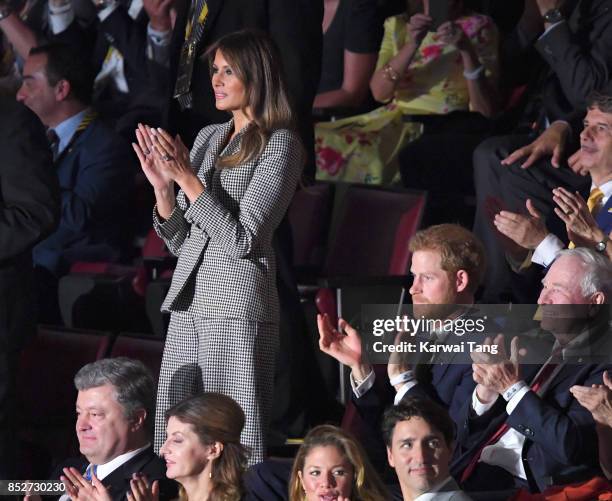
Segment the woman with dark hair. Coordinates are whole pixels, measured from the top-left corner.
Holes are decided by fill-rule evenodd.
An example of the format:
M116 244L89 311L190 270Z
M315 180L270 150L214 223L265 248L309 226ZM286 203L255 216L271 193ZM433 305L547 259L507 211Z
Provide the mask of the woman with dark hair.
M240 435L245 422L245 416L241 408L233 399L218 393L203 393L180 402L166 412L167 430L167 438L160 451L167 464L166 476L180 484L178 501L239 501L243 495L242 476L246 468L248 451L240 442ZM157 480L151 486L145 477L134 475L131 485L132 492L127 494L128 501L159 501ZM99 501L108 499L100 496Z
M293 115L288 99L276 48L266 35L250 31L241 31L223 37L208 50L217 109L231 112L232 118L228 123L207 126L200 132L190 153L177 135L174 139L165 131L140 125L137 131L138 144L133 145L145 174L155 191L154 227L178 261L169 292L162 306L171 316L162 362L158 392L155 444L157 450L164 438L164 412L175 403L202 390L223 393L235 399L246 412L243 442L253 449L252 462L259 462L264 458L266 429L271 409L275 353L277 348L279 311L272 235L287 210L302 170L304 156L302 146L293 124ZM175 183L180 189L175 197Z
M322 425L314 428L308 433L296 456L293 466L289 486L289 501L320 501L321 498L339 501L379 501L390 498L378 475L371 465L361 446L348 434L340 428L329 425Z

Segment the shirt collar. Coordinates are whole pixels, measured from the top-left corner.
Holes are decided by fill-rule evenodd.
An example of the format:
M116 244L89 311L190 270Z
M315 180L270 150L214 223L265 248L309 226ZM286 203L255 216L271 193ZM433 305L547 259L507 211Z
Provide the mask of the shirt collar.
M610 180L598 187L593 184L592 183L591 190L591 191L596 188L598 188L602 191L603 195L602 204L603 206L612 195L612 180Z
M449 476L443 480L434 485L431 489L417 497L414 501L426 501L438 499L437 493L449 482L453 479Z
M138 449L127 452L116 457L110 461L106 463L101 465L97 465L96 475L100 481L125 463L150 447L150 442L144 446Z
M60 155L68 145L72 139L83 119L89 110L88 108L87 108L63 121L53 128L59 138L58 153Z

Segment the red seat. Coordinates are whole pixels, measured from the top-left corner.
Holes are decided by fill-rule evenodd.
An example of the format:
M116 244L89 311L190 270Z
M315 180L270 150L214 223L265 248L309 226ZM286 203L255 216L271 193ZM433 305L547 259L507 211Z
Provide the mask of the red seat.
M123 356L138 360L144 363L147 368L151 371L156 382L158 381L164 345L163 340L144 336L122 333L116 339L113 345L110 355L112 357L118 357Z
M77 453L75 430L75 405L77 393L73 382L75 374L84 365L106 356L110 348L111 338L110 334L75 330L43 327L39 328L37 335L25 347L20 356L17 377L17 424L19 445L18 468L23 478L46 478L49 469L54 463Z

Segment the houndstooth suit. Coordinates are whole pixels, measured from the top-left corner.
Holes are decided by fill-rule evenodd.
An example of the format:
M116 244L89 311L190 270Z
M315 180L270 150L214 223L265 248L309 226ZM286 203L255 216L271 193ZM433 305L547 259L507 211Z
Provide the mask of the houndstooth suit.
M180 400L199 391L218 391L229 395L241 405L246 415L246 425L241 440L252 449L251 463L262 461L265 451L265 435L272 402L275 351L277 347L279 310L275 276L275 260L272 248L272 236L285 213L294 193L303 165L302 149L297 134L285 129L274 131L260 157L233 168L215 169L217 157L238 152L241 133L226 143L234 127L232 121L224 124L212 125L201 130L191 151L191 162L206 190L191 204L183 192L179 191L175 207L169 218L162 223L154 209L154 228L178 260L169 292L161 308L172 313L161 366L156 415L155 450L159 449L165 438L164 412Z

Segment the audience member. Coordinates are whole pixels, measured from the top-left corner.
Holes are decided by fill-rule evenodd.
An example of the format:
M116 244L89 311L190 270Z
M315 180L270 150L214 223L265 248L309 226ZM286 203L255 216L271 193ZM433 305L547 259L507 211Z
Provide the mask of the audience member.
M452 468L454 475L465 489L471 491L499 490L525 487L532 491L543 491L551 482L560 483L562 476L578 469L597 469L597 438L592 416L572 396L569 390L574 385L590 385L600 381L605 370L611 367L612 341L609 317L609 303L612 292L612 263L592 250L579 248L562 251L545 276L539 300L542 318L539 331L531 334L531 338L550 333L555 337L552 350L542 358L546 360L543 365L526 365L519 362L518 337L512 340L510 359L506 357L504 349L497 357L475 359L474 378L478 384L471 398L465 402L458 428L458 449Z
M378 0L324 0L323 33L323 48L321 66L321 77L313 104L314 108L358 108L363 106L368 96L368 85L376 65L377 51L380 45L382 36L382 21L378 14Z
M176 402L202 389L226 394L236 399L245 411L247 420L243 436L243 442L253 450L252 462L261 461L265 455L266 437L272 406L273 377L278 336L279 304L275 279L276 268L271 239L289 205L302 170L303 148L295 131L282 73L277 72L278 54L271 39L261 32L241 31L222 37L208 52L218 109L233 113L233 120L203 128L190 154L178 136L174 138L162 130L141 126L137 132L139 144L134 146L144 172L155 191L154 228L179 260L163 309L172 313L161 367L157 406L156 448L160 446L164 435L163 413ZM175 196L175 183L181 188Z
M449 20L433 27L429 11L429 0L421 2L408 2L408 11L404 14L385 20L385 32L376 67L370 86L375 100L387 104L369 113L332 122L318 124L316 130L317 166L317 178L381 184L389 183L397 173L396 155L408 142L419 137L425 128L426 133L447 130L462 132L467 128L475 129L488 128L488 121L481 116L491 117L495 110L495 84L497 72L497 31L491 20L485 16L470 12L465 6L463 0L454 0L449 3ZM441 178L439 168L427 159L414 166L412 156L406 155L402 169L405 184L414 186L418 176ZM454 165L446 175L457 169Z
M76 431L82 457L66 460L52 475L52 479L61 479L66 488L66 493L60 497L60 501L110 500L123 501L131 490L131 482L139 475L145 475L152 481L159 481L160 499L170 499L177 493L174 484L166 480L163 461L154 453L151 444L155 391L155 383L148 369L139 361L120 357L100 360L81 367L74 380L78 393L76 404ZM37 497L29 495L28 500L34 501Z
M53 154L53 166L59 179L62 199L60 224L58 229L34 248L33 257L39 283L42 321L58 322L57 280L68 272L71 264L77 261L111 261L119 259L125 244L125 229L133 176L133 156L121 138L97 119L94 111L89 107L93 80L87 61L79 51L63 45L46 45L32 49L25 63L23 81L16 98L34 111L47 128L47 135Z
M86 53L96 73L94 90L92 98L95 108L103 119L113 126L118 133L133 141L133 131L138 122L145 120L149 123L159 124L162 117L164 95L153 92L158 88L151 80L146 56L147 38L147 22L143 10L152 11L157 3L151 0L122 3L114 0L93 1L98 18L84 25L84 20L76 17L79 2L75 0L50 0L44 5L46 24L38 26L25 21L23 15L9 7L7 16L0 23L0 27L23 60L32 48L44 41L76 46Z
M328 499L364 501L375 501L387 498L387 492L375 470L371 465L365 452L351 436L341 429L330 425L321 425L312 429L306 436L295 457L289 482L289 501L317 501L321 499Z
M490 262L487 274L484 301L496 303L509 298L510 269L504 257L503 249L487 214L504 209L513 212L524 212L525 200L529 198L552 232L562 231L563 226L553 212L552 188L562 187L571 192L586 186L584 179L575 175L559 158L552 162L560 167L552 169L547 159L522 161L518 158L510 165L501 162L516 150L532 143L525 153L539 148L540 142L532 142L535 135L558 120L564 120L576 111L584 109L590 92L607 86L612 65L612 29L612 1L601 2L548 0L526 0L523 14L517 28L504 47L502 65L505 71L504 79L518 85L527 83L525 105L517 107L520 114L518 127L515 118L507 117L514 127L512 135L494 137L485 141L474 151L474 172L477 200L477 209L474 229L485 245ZM520 297L513 297L519 302L532 302L534 290L522 288Z
M178 501L239 501L243 495L242 475L246 467L248 451L240 442L240 436L245 423L244 413L238 404L227 396L217 393L204 393L180 402L166 412L167 428L167 439L160 451L167 465L166 477L176 480L181 486ZM135 501L157 501L159 497L159 488L157 480L151 484L147 478L141 476L133 480L131 497Z
M553 199L558 206L555 210L558 216L566 225L567 236L571 242L570 246L588 247L604 254L608 251L612 253L612 246L608 245L608 233L612 232L612 197L612 117L612 98L595 93L590 99L583 130L580 135L581 149L575 155L580 157L581 170L590 175L591 181L590 194L586 202L578 193L572 193L561 187L553 189ZM514 268L522 272L531 262L546 267L554 260L558 251L566 246L555 234L549 232L543 217L529 198L526 203L528 215L503 210L495 216L494 223L499 232L517 245L505 244L506 253ZM520 286L535 286L522 280ZM538 275L532 273L533 278L539 279ZM562 147L564 142L559 142L558 147Z
M400 484L403 501L469 501L470 497L461 491L455 480L451 477L449 464L453 453L455 427L447 411L430 400L416 397L410 397L397 406L390 407L385 413L382 425L382 431L387 448L388 462L395 470Z
M319 81L322 49L321 25L323 16L323 0L206 0L190 0L176 3L176 20L173 31L150 39L154 61L162 70L156 79L165 87L165 94L172 97L167 100L167 127L173 133L178 132L186 145L190 148L202 127L227 121L227 112L216 109L214 92L209 83L210 70L207 59L201 55L224 35L243 29L258 29L268 33L278 48L299 131L307 156L303 174L309 181L315 178L314 133L312 117L312 105ZM292 243L291 230L286 218L281 221L272 241L277 262L277 285L280 303L280 347L276 389L277 409L286 409L277 419L283 421L294 420L304 405L304 397L295 388L306 388L313 378L307 376L311 364L305 362L304 354L308 352L310 361L314 358L305 327L306 321L303 314L292 268ZM165 19L161 15L158 23L173 24L168 13Z
M167 31L149 40L157 48L152 52L156 62L162 67L169 67L169 82L165 70L160 77L170 87L167 91L173 96L168 111L169 129L180 134L187 146L192 145L202 126L224 122L227 118L227 114L216 108L214 94L209 83L210 73L206 58L200 57L206 49L225 35L243 29L259 29L268 33L279 48L283 68L286 75L289 94L294 104L301 137L310 156L313 149L312 104L319 80L322 42L321 25L323 14L323 0L208 0L204 2L194 0L176 3L177 12L173 32ZM167 11L165 17L161 14L157 22L171 23L170 15Z
M351 369L350 378L352 390L352 399L367 427L359 436L375 464L384 464L384 445L379 436L380 421L385 407L392 402L399 403L405 398L416 395L430 398L449 410L451 417L457 418L459 409L475 387L469 355L460 353L440 354L421 354L416 362L393 358L389 360L388 371L389 381L379 381L362 348L361 338L358 332L341 318L341 333L332 326L328 317L318 316L320 349ZM474 304L474 294L478 287L485 270L485 258L482 245L471 232L457 225L445 224L418 231L409 244L412 255L411 272L414 280L409 291L412 298L414 318L441 319L461 319L478 315L476 311L468 306ZM438 343L454 343L453 335L452 330L434 334ZM419 336L429 341L428 333L420 332ZM471 338L479 342L485 338L479 335Z
M54 230L58 222L60 197L57 181L50 167L51 160L42 126L34 114L15 101L11 93L0 86L0 292L2 308L0 316L0 451L0 480L13 479L16 453L14 444L15 380L20 348L35 330L36 312L32 294L32 247Z
M345 431L332 425L319 425L308 432L292 464L286 461L268 460L253 467L248 471L246 477L247 499L255 501L285 500L294 501L311 501L323 499L331 499L339 501L356 500L361 501L389 499L388 493L362 447Z

